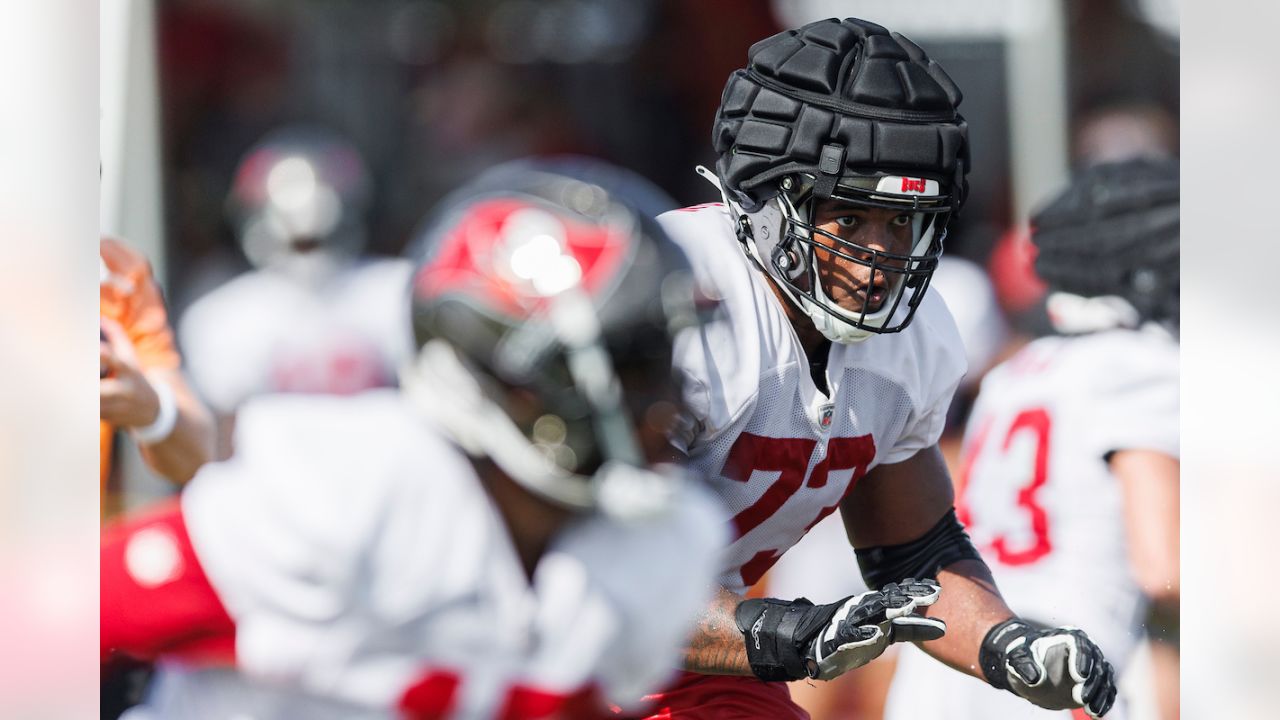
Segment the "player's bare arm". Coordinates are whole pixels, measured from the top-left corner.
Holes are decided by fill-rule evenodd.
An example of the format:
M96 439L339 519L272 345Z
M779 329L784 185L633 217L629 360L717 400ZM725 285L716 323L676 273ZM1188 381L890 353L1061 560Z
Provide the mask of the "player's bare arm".
M109 423L134 430L144 460L156 473L180 485L190 480L198 469L213 457L213 419L178 370L158 369L144 373L126 354L116 353L108 343L101 343L100 359L105 375L100 381L100 417Z
M1149 604L1145 620L1149 631L1158 638L1171 631L1176 633L1180 611L1179 488L1180 460L1160 451L1135 449L1115 452L1109 459L1109 469L1118 481L1123 500L1123 513L1130 564L1133 574Z
M953 509L954 491L940 451L934 446L921 451L906 461L876 467L853 489L840 508L853 546L860 549L900 546L922 538ZM964 554L969 556L946 564L936 577L942 590L939 601L925 611L925 615L942 618L947 624L947 634L941 639L922 645L927 652L950 666L978 677L982 677L978 664L978 649L986 632L994 625L1013 616L996 588L990 572L974 551L967 554L958 547L942 558Z
M723 588L718 588L716 594L698 619L685 653L684 666L686 670L708 674L749 676L753 675L748 659L742 633L738 630L735 619L736 610L743 600L741 596Z
M927 615L949 622L946 636L921 645L926 652L946 664L1048 709L1084 708L1093 717L1103 716L1115 700L1114 672L1093 643L1082 631L1062 628L1039 630L1016 618L999 593L989 571L954 516L954 490L940 451L932 445L903 462L876 467L858 484L841 505L842 516L864 576L871 585L899 579L936 576L941 591L939 600L924 610Z
M1108 462L1111 472L1119 481L1124 500L1124 515L1131 565L1144 594L1155 603L1176 606L1180 592L1179 559L1179 460L1161 452L1149 450L1124 450L1112 454Z

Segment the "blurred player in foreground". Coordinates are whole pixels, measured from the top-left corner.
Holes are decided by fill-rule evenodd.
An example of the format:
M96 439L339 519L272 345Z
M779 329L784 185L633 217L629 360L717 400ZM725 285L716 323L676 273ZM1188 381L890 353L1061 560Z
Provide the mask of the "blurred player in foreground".
M659 717L807 717L789 698L786 681L804 678L827 680L872 661L893 642L919 641L946 664L1046 708L1085 708L1096 717L1108 711L1115 693L1111 668L1083 631L1034 627L1014 617L955 516L953 487L937 444L951 397L965 370L964 349L946 305L927 288L941 252L949 216L962 206L968 162L967 126L957 110L961 93L942 69L909 40L866 21L830 19L776 35L751 46L748 67L730 76L712 129L717 172L703 171L723 192L725 202L664 214L663 223L721 299L731 327L709 327L701 342L682 344L676 356L696 419L677 438L734 516L718 594L705 612L685 657L686 675L658 699ZM742 597L788 548L838 508L870 592L828 602ZM849 553L829 559L833 565L852 561Z
M237 453L230 461L209 465L182 494L181 502L103 532L102 651L166 657L167 670L130 718L319 718L408 717L527 718L591 716L614 704L627 708L669 679L696 611L707 599L727 519L712 497L673 466L667 434L681 409L671 364L672 336L699 322L688 261L651 218L671 205L640 179L585 160L552 166L524 165L496 169L444 203L422 234L411 292L413 325L419 349L398 390L376 390L350 398L280 395L248 403L237 426Z
M100 487L104 516L120 510L121 498L108 487L112 466L112 448L116 429L126 429L140 448L142 457L153 471L176 484L186 483L213 454L213 418L194 393L181 372L182 359L175 348L162 296L144 256L116 239L100 239Z
M276 392L347 394L394 384L396 370L411 354L406 308L400 295L411 269L405 259L362 257L366 242L364 215L372 190L369 174L357 149L333 132L316 126L288 126L271 133L249 151L236 172L228 208L243 250L255 269L227 282L194 302L180 320L179 336L196 388L218 416L220 458L228 457L236 409L252 396Z
M1177 161L1143 159L1092 166L1033 218L1032 240L1038 251L1035 270L1049 286L1048 313L1060 335L1035 340L986 376L966 432L959 512L1009 602L1029 623L1086 627L1121 673L1142 637L1146 598L1176 625L1179 591L1179 342L1179 178ZM891 720L906 720L940 714L963 720L1048 717L978 684L958 680L910 648L901 654L886 716ZM1120 702L1112 716L1120 717L1125 708Z

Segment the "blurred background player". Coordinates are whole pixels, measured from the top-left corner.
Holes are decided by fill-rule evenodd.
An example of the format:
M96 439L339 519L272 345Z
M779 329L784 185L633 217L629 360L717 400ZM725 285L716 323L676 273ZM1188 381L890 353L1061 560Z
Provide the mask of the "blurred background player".
M1085 626L1122 674L1143 636L1148 609L1176 629L1179 592L1178 504L1179 500L1179 175L1175 160L1146 158L1092 165L1033 218L1032 241L1037 249L1036 271L1049 288L1048 312L1060 335L1036 340L986 375L966 432L959 512L1012 608L1033 622ZM936 714L971 719L1048 717L989 687L953 680L954 675L911 648L901 652L886 717L901 720ZM1123 693L1114 715L1125 711Z
M695 611L707 598L726 519L713 498L674 467L666 433L681 411L671 364L672 336L699 322L688 261L652 219L671 203L634 176L591 162L497 168L445 202L422 231L410 298L418 355L404 370L402 391L376 390L347 398L279 395L248 402L236 427L237 454L202 471L175 505L132 518L103 532L102 650L168 659L145 705L129 710L129 718L319 718L408 717L526 718L603 713L606 702L628 707L668 678Z
M236 172L228 206L243 252L254 268L197 299L180 319L180 339L197 388L219 417L219 458L229 455L230 430L237 407L254 395L276 392L347 394L395 383L395 371L411 353L402 293L411 267L402 259L362 257L366 243L364 219L372 187L360 152L334 132L315 126L288 126L272 132L247 153Z
M893 642L921 641L939 661L1045 708L1084 708L1094 718L1105 714L1116 694L1111 669L1095 644L1079 629L1032 627L1009 610L955 516L951 480L938 445L953 393L965 372L964 348L946 305L929 288L952 217L965 203L969 157L967 123L958 110L962 93L940 65L907 38L866 20L830 18L768 37L750 47L747 66L730 74L712 130L716 173L698 168L725 200L664 214L662 221L724 304L732 330L709 329L700 343L688 343L676 354L695 421L677 436L677 443L733 513L734 541L725 554L718 591L692 636L679 683L658 697L658 716L804 718L784 682L804 679L829 680L873 661ZM838 509L870 592L818 605L806 599L744 598L747 591L815 525ZM849 549L830 558L831 565L853 564Z
M109 481L113 470L112 453L116 430L126 430L138 445L144 460L153 471L177 485L187 482L212 455L214 446L212 417L188 384L182 372L182 359L175 348L164 301L145 257L119 240L105 237L100 240L100 487L104 517L121 509L119 488Z

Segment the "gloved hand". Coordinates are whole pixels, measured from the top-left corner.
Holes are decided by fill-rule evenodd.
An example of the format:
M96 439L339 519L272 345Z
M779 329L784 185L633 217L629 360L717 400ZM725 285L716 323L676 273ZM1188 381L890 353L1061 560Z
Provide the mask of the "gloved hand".
M1116 683L1113 669L1100 650L1083 631L1068 627L1038 630L1018 619L1011 619L994 626L985 637L980 652L980 662L987 681L995 687L1008 690L1040 707L1053 710L1083 708L1090 717L1100 718L1112 708L1116 695Z
M804 678L827 680L868 663L883 653L894 642L936 640L946 632L943 621L914 614L918 608L933 604L939 598L940 588L935 581L907 579L900 583L891 583L878 591L869 591L831 604L816 606L804 598L793 601L770 599L752 599L739 604L736 616L739 629L743 632L752 671L763 680L792 680Z

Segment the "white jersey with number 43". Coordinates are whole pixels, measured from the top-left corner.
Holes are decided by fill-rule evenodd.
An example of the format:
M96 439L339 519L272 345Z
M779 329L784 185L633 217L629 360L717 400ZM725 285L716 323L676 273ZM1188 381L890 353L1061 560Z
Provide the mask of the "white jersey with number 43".
M709 594L726 518L713 497L693 482L685 485L670 514L628 522L587 515L558 534L528 580L505 523L465 455L441 437L396 391L380 390L349 398L281 395L249 402L239 417L235 457L203 469L184 493L182 507L191 542L211 583L235 624L236 670L166 668L146 704L130 718L391 718L398 703L416 717L503 718L541 717L558 703L587 693L627 707L672 676L684 638Z
M814 525L832 512L866 472L881 463L899 463L938 441L951 397L966 368L964 351L953 320L941 298L927 292L911 324L904 332L872 337L860 343L831 346L826 376L829 393L820 393L811 376L808 361L782 306L761 270L744 255L725 206L715 203L665 213L658 220L690 257L702 288L719 301L724 321L709 324L702 334L684 337L676 350L676 365L684 379L695 422L680 431L677 442L729 508L733 543L728 549L720 580L723 586L738 593L755 584L769 568Z
M1029 344L985 377L966 429L957 511L1011 608L1021 616L1051 626L1071 625L1085 630L1120 673L1143 635L1138 623L1144 604L1128 560L1121 490L1107 466L1107 456L1116 450L1145 449L1179 457L1179 347L1167 333L1153 326L1140 331L1115 330L1074 337L1046 337ZM953 672L918 652L902 653L888 717L903 720L937 709L958 718L1042 717L1010 701L1017 698L977 683L951 683ZM920 693L920 687L948 688L937 693Z

